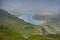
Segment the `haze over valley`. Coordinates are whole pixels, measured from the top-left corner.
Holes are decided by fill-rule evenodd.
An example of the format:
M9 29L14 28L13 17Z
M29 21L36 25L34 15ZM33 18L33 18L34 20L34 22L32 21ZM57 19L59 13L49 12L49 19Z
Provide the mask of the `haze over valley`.
M0 0L0 40L60 40L60 0Z

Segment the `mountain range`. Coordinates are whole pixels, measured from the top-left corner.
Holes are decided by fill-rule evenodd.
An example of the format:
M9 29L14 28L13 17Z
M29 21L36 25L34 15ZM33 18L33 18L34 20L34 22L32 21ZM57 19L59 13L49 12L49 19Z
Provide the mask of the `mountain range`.
M42 40L52 40L56 38L53 38L51 39L49 38L50 36L49 34L54 34L55 37L55 34L58 34L59 37L60 31L59 31L60 29L59 28L60 28L60 25L55 24L54 22L48 22L41 25L35 25L30 23L28 23L21 19L18 18L15 15L12 15L7 12L7 11L0 9L0 39L2 40L2 39L5 40L5 37L6 37L6 40L35 40L34 38L36 38L36 40L38 39L38 40L41 40L42 39ZM42 36L39 36L39 35L42 35ZM46 36L49 35L49 37ZM25 39L26 37L27 39ZM10 37L10 36L12 36ZM11 38L12 37L12 39ZM39 37L41 37L39 38ZM60 24L60 23L59 23ZM20 36L19 36L20 35ZM6 36L7 36L7 37ZM16 37L17 36L17 37ZM3 38L4 38L4 39ZM45 39L44 39L45 38Z

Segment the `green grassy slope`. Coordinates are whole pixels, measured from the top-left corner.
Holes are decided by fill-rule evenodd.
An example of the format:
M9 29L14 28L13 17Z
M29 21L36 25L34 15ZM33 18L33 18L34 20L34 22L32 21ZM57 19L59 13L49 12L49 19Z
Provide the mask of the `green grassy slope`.
M20 19L13 15L12 15L5 11L1 9L0 10L0 40L56 40L54 39L57 38L59 40L60 36L60 35L53 35L52 37L52 34L44 36L45 35L39 35L40 31L38 31L38 29L40 26L41 25L37 26L39 25L35 25L28 23L24 22L24 20ZM43 26L44 26L44 25L43 24ZM42 28L42 30L43 30L43 29ZM51 35L51 36L50 37L50 35ZM51 39L51 38L52 38L53 39Z
M0 40L24 40L24 39L20 33L18 32L13 31L12 29L7 28L4 28L0 29Z
M6 27L10 27L8 28L12 29L17 32L20 32L23 37L28 36L32 34L37 34L37 28L36 30L35 25L28 23L24 22L23 20L16 17L17 16L12 15L5 11L1 9L0 10L0 24L3 24L5 28Z

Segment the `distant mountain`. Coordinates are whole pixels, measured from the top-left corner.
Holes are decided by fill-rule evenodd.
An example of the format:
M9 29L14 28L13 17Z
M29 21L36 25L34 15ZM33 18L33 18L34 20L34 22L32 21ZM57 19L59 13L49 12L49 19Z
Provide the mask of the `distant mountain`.
M58 13L48 12L40 12L42 13L38 13L33 16L34 19L39 20L47 20L45 19L49 20L52 20L58 18L59 13L58 15Z

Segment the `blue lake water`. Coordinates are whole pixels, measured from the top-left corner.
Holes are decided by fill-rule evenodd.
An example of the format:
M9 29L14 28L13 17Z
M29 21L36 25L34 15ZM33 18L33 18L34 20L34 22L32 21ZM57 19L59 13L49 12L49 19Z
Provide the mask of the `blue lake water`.
M33 19L32 15L33 17L33 14L29 13L31 14L27 14L19 15L18 13L17 17L24 20L26 22L31 23L37 25L43 24L45 21L37 20Z

